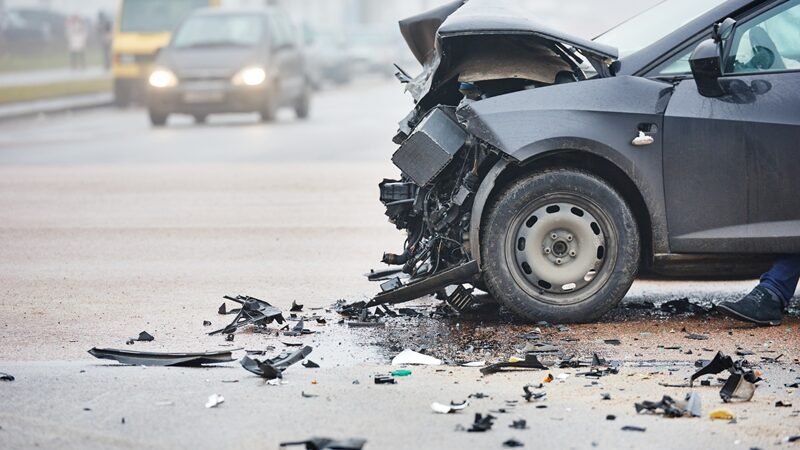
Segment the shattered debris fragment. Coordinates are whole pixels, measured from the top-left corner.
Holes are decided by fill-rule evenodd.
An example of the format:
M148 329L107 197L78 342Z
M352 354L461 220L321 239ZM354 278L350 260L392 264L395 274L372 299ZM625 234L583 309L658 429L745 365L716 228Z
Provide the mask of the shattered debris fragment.
M12 375L7 373L1 372L0 373L0 381L14 381L15 379L16 378Z
M303 391L301 391L301 396L304 398L314 398L319 396L315 394L308 394Z
M244 356L240 362L243 368L268 380L282 378L283 371L290 366L302 360L312 352L312 348L308 345L291 353L284 353L274 358L262 361Z
M464 402L458 403L451 401L449 405L445 405L437 402L431 403L431 409L435 412L441 414L450 414L464 409L469 405L469 401L465 400Z
M303 309L303 305L301 304L297 304L296 301L293 300L290 310L290 312L301 312Z
M621 345L621 341L618 339L607 339L603 341L603 342L609 345L611 345L616 346Z
M646 431L646 428L642 427L634 426L624 426L620 429L623 431L627 431L644 432Z
M441 365L442 361L433 357L419 353L409 349L405 349L393 358L391 363L393 366L400 365Z
M735 417L733 413L727 410L723 409L715 409L709 413L710 419L715 420L733 420Z
M374 378L374 384L396 384L396 382L395 378L389 375L375 375Z
M290 331L285 331L283 334L286 336L294 337L306 334L314 334L311 330L304 328L304 319L301 318L292 328Z
M525 419L518 419L520 420L515 420L511 422L513 423L509 425L509 428L518 429L528 429L527 423Z
M397 370L391 372L390 375L394 377L402 377L409 376L413 373L409 370Z
M793 406L792 403L787 403L779 400L775 403L775 407L791 407Z
M685 412L684 408L680 408L674 400L670 396L664 395L661 401L657 402L649 401L644 401L639 403L635 403L635 408L637 413L641 413L642 411L646 411L654 413L658 413L658 409L662 411L664 416L674 418L683 416Z
M519 447L523 447L524 445L523 443L515 439L511 438L503 443L503 447L512 448Z
M279 448L304 445L307 450L362 450L366 440L359 438L352 438L344 440L335 440L327 438L320 438L316 437L306 441L288 442L281 443Z
M683 299L669 301L662 304L660 308L663 311L672 314L689 314L706 315L712 311L694 303L690 302L688 298L681 298Z
M138 337L134 338L129 338L126 342L127 345L131 345L135 343L134 342L138 341L143 342L149 342L154 340L154 337L147 332L143 331L139 333Z
M531 385L527 385L523 386L523 392L524 390L523 398L528 402L539 400L546 396L546 392L540 392L538 393L531 390L533 388L542 388L543 386L541 384L537 386Z
M757 376L749 366L746 360L742 360L734 362L731 357L726 355L719 351L715 356L713 360L707 363L690 377L690 385L700 376L711 374L717 374L727 370L731 374L720 391L720 396L725 403L734 400L750 401L755 391L757 382L761 381L761 378Z
M254 325L263 326L275 321L279 324L283 324L285 320L281 311L264 301L248 296L239 296L235 297L225 296L225 299L236 302L242 305L237 314L230 324L221 329L210 332L209 335L220 334L229 334L233 333L240 328L247 325ZM224 302L219 311L222 314L226 314Z
M223 403L224 401L224 397L218 394L213 394L209 396L208 400L205 405L206 408L214 408Z
M203 326L208 326L212 325L211 321L205 320L203 322Z
M195 367L207 364L223 363L233 361L232 354L229 350L223 351L199 353L164 353L148 352L130 351L114 349L93 348L88 351L92 356L101 359L110 359L115 360L123 364L136 365L159 366L184 366Z
M468 432L483 432L487 431L491 429L496 418L490 414L486 414L485 416L480 413L476 413L474 421L470 428L467 429Z
M517 359L504 362L495 363L480 369L480 372L485 375L495 373L507 368L514 370L523 369L535 369L544 370L549 369L540 362L535 354L529 353L521 360Z
M303 367L310 368L320 368L320 366L316 363L312 361L309 359L310 360L306 360L301 364Z

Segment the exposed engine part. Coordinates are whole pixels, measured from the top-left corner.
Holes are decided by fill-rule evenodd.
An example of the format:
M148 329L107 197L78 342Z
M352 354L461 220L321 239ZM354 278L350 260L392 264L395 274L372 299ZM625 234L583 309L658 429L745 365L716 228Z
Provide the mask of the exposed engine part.
M459 286L452 287L447 290L449 294L445 301L451 308L460 313L470 307L475 303L475 299L472 294L474 289L470 288L466 288L462 285L457 285Z

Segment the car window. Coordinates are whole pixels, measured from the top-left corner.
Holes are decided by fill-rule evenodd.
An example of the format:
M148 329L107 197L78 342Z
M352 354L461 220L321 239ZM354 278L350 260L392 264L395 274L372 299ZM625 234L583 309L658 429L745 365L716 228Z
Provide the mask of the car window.
M263 30L261 17L252 15L199 15L189 18L180 28L175 35L172 46L176 48L227 46L254 46L260 42Z
M790 0L780 6L767 11L752 19L737 26L734 33L726 60L725 73L748 73L764 71L796 70L800 69L800 0Z
M696 44L680 52L657 67L653 72L657 76L675 76L691 74L692 73L689 61L691 55L696 47Z

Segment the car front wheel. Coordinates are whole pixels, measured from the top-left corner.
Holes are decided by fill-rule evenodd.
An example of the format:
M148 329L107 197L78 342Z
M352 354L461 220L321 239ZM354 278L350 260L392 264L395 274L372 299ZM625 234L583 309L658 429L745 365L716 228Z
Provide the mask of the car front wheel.
M149 112L149 118L152 126L157 127L162 127L166 125L169 115L168 113L157 111L153 109L149 109L148 114Z
M488 213L482 228L481 248L485 285L495 298L525 319L555 323L589 322L598 318L618 304L630 288L638 269L640 256L640 239L637 226L629 207L621 196L604 181L590 174L571 169L557 169L537 173L512 183L500 192Z

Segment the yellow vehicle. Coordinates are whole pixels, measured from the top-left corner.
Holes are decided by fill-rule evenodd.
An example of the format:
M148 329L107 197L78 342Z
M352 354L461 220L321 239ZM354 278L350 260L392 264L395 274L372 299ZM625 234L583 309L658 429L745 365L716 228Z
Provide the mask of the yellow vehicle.
M134 101L141 100L145 92L145 84L158 52L169 43L172 32L189 13L201 7L218 6L222 0L121 0L114 30L112 49L113 55L112 69L114 84L115 103L120 106L125 106Z

